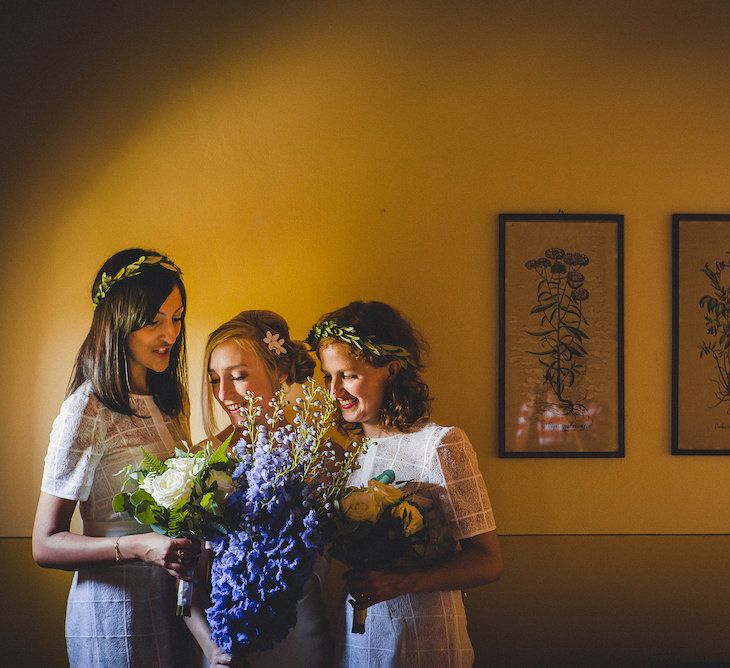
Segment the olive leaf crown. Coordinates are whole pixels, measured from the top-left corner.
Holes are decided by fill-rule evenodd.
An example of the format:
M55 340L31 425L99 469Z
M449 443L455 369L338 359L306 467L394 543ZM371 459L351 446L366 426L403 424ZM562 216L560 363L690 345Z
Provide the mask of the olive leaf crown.
M121 281L141 274L141 269L142 265L159 265L180 275L183 273L171 260L164 256L155 254L156 255L141 256L135 261L121 268L117 273L111 276L102 271L100 282L92 298L94 309L107 294L112 286Z
M372 336L364 337L358 334L354 327L343 325L334 320L327 320L313 326L308 335L306 341L312 351L316 351L317 346L322 339L331 338L353 346L374 358L393 358L400 363L401 367L416 366L415 362L407 349L396 345L377 343Z

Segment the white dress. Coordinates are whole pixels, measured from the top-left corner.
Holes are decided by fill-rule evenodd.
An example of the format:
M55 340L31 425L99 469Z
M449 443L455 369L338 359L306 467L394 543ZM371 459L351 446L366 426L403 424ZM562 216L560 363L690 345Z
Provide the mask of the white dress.
M335 664L346 668L381 667L455 668L473 666L474 655L467 631L467 625L461 590L407 594L369 607L364 635L351 633L352 607L345 603L345 613L340 621ZM368 480L388 469L395 471L396 481L413 481L407 488L429 497L449 521L455 539L460 540L494 530L495 524L489 496L472 447L465 433L457 427L444 427L430 423L415 432L373 439L367 451L359 460L361 467L350 476L349 484L355 486L366 485Z
M119 492L124 477L115 475L128 464L138 464L142 457L140 446L162 460L189 437L186 422L161 414L151 396L130 395L132 407L142 418L126 416L108 409L94 395L90 383L85 383L63 402L60 413L53 425L43 473L42 491L61 498L79 501L84 536L117 536L148 531L125 514L114 513L111 506L112 497ZM86 569L75 573L68 599L66 619L66 636L70 665L79 668L141 668L172 667L176 665L175 653L180 643L175 641L175 579L162 568L139 562Z

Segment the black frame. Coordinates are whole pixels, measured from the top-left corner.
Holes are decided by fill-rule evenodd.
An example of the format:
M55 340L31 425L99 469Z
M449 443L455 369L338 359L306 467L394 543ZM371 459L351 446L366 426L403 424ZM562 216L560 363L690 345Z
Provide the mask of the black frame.
M500 213L499 218L499 427L498 454L500 458L620 458L625 456L624 429L624 315L623 284L623 228L624 216L620 214L596 214ZM505 283L506 260L505 256L506 246L505 230L508 222L534 222L538 224L543 221L556 222L597 222L614 224L616 228L617 265L616 269L617 285L617 384L616 408L617 414L617 446L615 450L607 451L508 451L505 446L505 403L506 359L505 350L506 302Z
M684 223L716 221L730 223L730 214L686 213L674 213L672 217L672 417L671 421L672 432L671 455L730 455L730 448L722 449L699 448L695 449L679 448L679 332L680 328L679 297L680 280L679 271L680 252L679 241L680 224Z

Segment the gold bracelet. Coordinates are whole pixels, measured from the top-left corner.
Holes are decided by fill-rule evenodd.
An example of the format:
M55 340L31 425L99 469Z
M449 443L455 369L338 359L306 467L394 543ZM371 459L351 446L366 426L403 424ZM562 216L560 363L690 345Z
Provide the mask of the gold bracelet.
M115 561L119 562L123 559L122 558L119 546L119 542L121 537L117 538L114 544L115 557Z

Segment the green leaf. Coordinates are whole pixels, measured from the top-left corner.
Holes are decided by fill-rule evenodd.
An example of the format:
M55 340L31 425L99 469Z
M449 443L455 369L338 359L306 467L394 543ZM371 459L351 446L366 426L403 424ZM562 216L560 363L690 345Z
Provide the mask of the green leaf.
M154 499L151 494L144 490L139 489L129 496L129 498L131 503L135 508L144 502L156 503Z
M186 514L172 507L169 514L168 530L170 534L174 534L179 532L186 518Z
M155 523L156 519L155 513L153 512L152 507L148 506L140 512L135 510L135 519L141 524L147 525L151 525Z
M123 512L127 509L128 499L128 495L124 493L118 493L113 497L112 502L112 508L114 512L118 513Z
M153 473L160 474L167 470L167 466L161 461L149 453L144 448L140 448L143 454L143 458L139 468Z
M228 443L230 440L230 436L226 441L217 448L211 455L209 459L209 465L213 465L219 463L226 463L228 460L228 455L227 451L228 447Z

